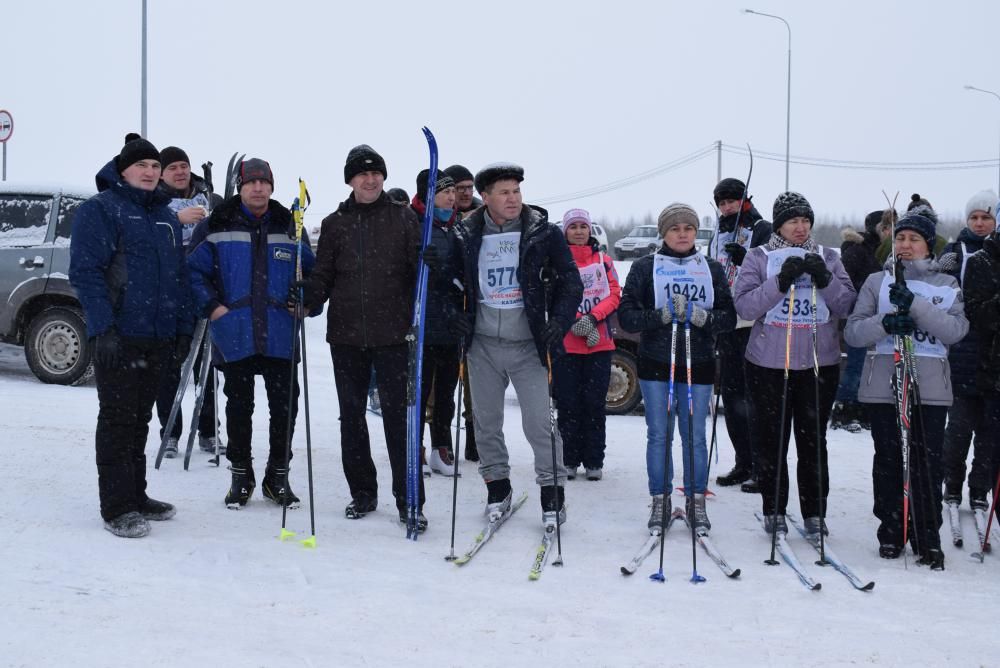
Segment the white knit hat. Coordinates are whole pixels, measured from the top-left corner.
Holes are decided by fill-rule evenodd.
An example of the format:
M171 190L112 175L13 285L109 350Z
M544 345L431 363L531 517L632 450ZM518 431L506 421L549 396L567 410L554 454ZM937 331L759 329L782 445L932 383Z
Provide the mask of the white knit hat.
M974 211L983 211L992 216L996 219L996 215L998 200L998 196L991 190L986 189L979 192L972 196L968 201L965 207L965 217L966 222Z

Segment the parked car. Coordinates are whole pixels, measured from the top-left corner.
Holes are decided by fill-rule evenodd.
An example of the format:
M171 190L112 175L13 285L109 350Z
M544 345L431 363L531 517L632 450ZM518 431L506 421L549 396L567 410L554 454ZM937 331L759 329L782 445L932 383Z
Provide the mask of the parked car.
M601 252L607 253L608 249L608 237L602 226L596 223L592 223L591 228L591 235L598 241Z
M638 380L637 365L639 335L625 331L620 327L616 311L608 319L616 348L612 355L611 372L606 401L606 413L610 415L624 415L632 412L639 404L642 398Z
M711 228L698 228L697 235L695 241L695 246L699 253L707 253L708 246L715 233L715 229Z
M630 259L644 256L654 252L659 248L661 241L658 235L657 226L650 225L648 226L639 226L631 230L627 236L620 239L614 244L615 259L620 260Z
M82 308L68 279L70 256L70 233L75 213L80 205L95 193L85 188L74 189L18 185L0 182L0 341L24 346L27 363L34 374L43 382L70 385L86 381L92 374L91 355Z

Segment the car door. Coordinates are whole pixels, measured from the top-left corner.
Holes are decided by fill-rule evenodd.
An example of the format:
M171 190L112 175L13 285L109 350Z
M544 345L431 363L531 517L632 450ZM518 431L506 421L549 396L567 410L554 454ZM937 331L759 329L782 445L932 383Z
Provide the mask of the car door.
M25 194L13 192L0 192L0 336L10 337L14 334L15 318L20 305L32 297L44 291L53 252L52 244L46 243L53 212L53 196L45 194Z

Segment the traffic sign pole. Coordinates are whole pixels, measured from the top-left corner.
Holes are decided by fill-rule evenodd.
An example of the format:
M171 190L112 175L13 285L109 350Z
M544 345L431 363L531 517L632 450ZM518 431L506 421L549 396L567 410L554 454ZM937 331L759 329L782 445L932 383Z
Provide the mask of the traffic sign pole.
M7 141L11 138L13 131L13 122L12 115L5 110L0 110L0 144L2 144L2 180L6 182L7 150Z

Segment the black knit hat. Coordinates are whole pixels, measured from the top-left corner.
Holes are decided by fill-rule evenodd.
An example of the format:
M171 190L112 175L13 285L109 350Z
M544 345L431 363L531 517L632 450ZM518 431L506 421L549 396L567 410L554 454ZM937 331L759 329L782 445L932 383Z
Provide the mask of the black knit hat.
M175 162L184 162L190 164L189 158L185 151L175 146L169 146L160 151L160 161L161 165L164 169L169 165Z
M416 182L417 184L417 195L420 200L426 204L426 197L428 193L428 181L429 169L423 169L417 176ZM454 187L455 183L451 176L442 171L438 170L435 188L436 193L450 187Z
M782 224L795 217L804 217L808 219L812 228L815 222L814 212L806 198L797 192L787 191L778 195L773 205L772 218L772 230L776 233Z
M445 169L444 172L453 179L454 183L457 184L464 181L471 181L475 179L471 171L462 165L456 164Z
M349 184L352 178L358 174L368 171L377 171L383 174L383 178L388 178L385 160L376 151L366 144L362 144L354 147L348 153L344 169L344 173L345 183Z
M403 188L394 187L385 192L389 198L389 199L403 204L410 204L410 199L408 194Z
M142 160L151 160L160 161L160 153L151 142L133 133L129 133L126 137L126 142L116 159L116 168L120 173L135 163Z
M745 184L738 179L732 178L725 178L718 183L713 192L715 204L718 205L725 200L739 200L743 199L746 189Z
M258 158L252 158L252 159L241 161L238 168L235 181L236 191L238 194L243 184L256 180L265 180L274 188L274 180L272 170L267 162Z
M883 210L877 210L869 213L865 218L864 225L866 232L873 235L877 234L877 225L881 222L883 214Z
M929 201L925 199L920 195L916 193L911 195L911 200L907 206L907 211L913 210L916 207L921 205L925 206L933 211L933 208Z
M919 204L908 210L894 225L893 235L903 230L912 230L921 235L927 243L929 249L933 250L936 234L937 215L928 205Z
M515 180L519 183L523 181L524 177L524 168L514 163L503 162L499 162L488 165L480 170L475 177L475 186L477 191L481 193L485 191L490 185L500 180L508 179Z

